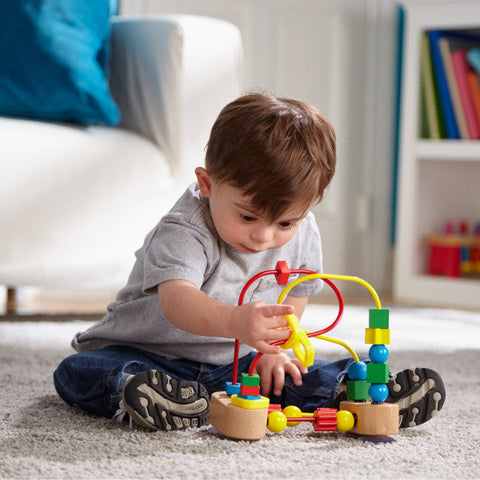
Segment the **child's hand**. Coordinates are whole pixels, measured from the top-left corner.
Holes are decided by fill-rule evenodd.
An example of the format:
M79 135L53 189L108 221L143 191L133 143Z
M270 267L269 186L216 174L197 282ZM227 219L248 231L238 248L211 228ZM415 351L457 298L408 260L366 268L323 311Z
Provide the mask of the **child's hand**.
M254 302L233 308L230 321L232 336L253 347L262 353L271 354L275 354L281 352L281 347L269 345L274 342L288 339L291 333L286 319L283 315L294 313L294 307L287 305L280 305L278 304L270 305L263 302Z
M263 355L259 360L256 367L256 373L260 374L261 382L261 393L265 396L269 396L273 387L273 392L275 396L280 396L284 387L285 381L285 374L290 374L296 386L301 386L302 382L302 374L307 373L308 369L301 364L296 358L292 359L284 352L273 355Z

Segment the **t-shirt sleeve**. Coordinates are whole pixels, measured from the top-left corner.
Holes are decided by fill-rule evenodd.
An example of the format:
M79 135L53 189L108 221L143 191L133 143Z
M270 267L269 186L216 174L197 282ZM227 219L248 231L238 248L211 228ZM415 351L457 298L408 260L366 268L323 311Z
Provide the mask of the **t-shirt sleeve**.
M300 248L301 254L300 263L298 268L310 270L315 272L322 273L323 269L323 261L321 240L319 230L314 215L311 211L303 221L300 232L301 236L299 240L302 243ZM313 279L301 283L291 290L291 295L300 297L312 295L320 292L324 284L323 280L319 279Z
M170 280L186 280L200 289L218 257L218 243L214 234L206 229L180 218L166 216L158 225L145 249L144 262L144 278L143 289L145 293L149 293L161 283Z

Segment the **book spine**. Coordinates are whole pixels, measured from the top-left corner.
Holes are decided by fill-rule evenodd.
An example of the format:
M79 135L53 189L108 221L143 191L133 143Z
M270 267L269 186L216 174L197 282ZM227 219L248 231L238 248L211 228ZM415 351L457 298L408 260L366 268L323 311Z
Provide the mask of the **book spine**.
M422 88L423 102L425 110L426 132L427 138L436 139L441 138L439 116L435 95L435 88L428 39L426 33L423 33L421 41L421 70Z
M453 109L457 123L460 138L464 139L468 139L470 138L464 111L452 60L451 54L452 52L448 38L443 37L439 40L439 44L444 68Z
M473 104L474 109L478 124L480 125L480 80L478 74L472 70L468 70L467 79L469 86Z
M467 53L467 57L468 61L472 67L476 71L480 78L480 47L475 47L470 49Z
M442 58L438 41L441 37L440 31L433 30L428 32L430 44L433 68L437 84L440 103L446 130L447 137L451 139L459 139L459 132L448 87L447 80L443 64Z
M460 49L452 52L451 55L452 63L456 78L467 125L469 137L471 139L476 139L480 138L480 127L478 123L474 109L473 100L471 96L467 76L469 69L466 54L466 50Z

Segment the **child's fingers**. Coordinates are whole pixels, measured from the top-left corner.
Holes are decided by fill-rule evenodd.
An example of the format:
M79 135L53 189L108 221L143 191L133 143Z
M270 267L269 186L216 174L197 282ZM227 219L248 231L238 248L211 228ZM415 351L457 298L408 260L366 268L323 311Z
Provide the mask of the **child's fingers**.
M283 316L279 315L280 316L275 316L268 318L268 320L270 328L277 328L288 327L288 323L287 319Z
M282 351L280 346L278 346L272 345L267 342L263 341L259 341L255 346L257 350L261 353L266 354L277 354L281 352Z
M265 305L265 316L267 316L271 317L284 315L293 314L295 310L293 306L284 304L272 304L268 305Z
M292 358L292 363L296 365L297 366L299 370L302 375L308 373L308 368L302 365L300 361L296 358L294 358L293 360Z
M273 371L274 383L274 395L279 396L281 395L284 387L285 381L285 374L286 370L280 369L274 369Z
M267 330L265 340L271 343L271 342L278 341L286 341L290 336L292 332L289 328L274 327Z
M302 373L306 373L307 372L302 372L299 366L292 361L291 363L285 365L285 373L289 373L292 378L294 385L299 386L303 385L302 384ZM306 368L304 367L300 365L302 368Z
M267 374L260 376L261 380L261 394L268 397L270 394L272 386L272 379L271 375Z

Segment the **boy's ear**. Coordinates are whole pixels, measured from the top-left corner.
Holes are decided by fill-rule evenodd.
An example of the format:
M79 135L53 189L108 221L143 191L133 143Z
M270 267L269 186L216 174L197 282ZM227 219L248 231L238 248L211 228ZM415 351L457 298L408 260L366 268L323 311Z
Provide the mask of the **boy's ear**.
M211 196L212 181L211 176L205 168L201 167L196 167L195 172L200 190L203 196L207 198Z

